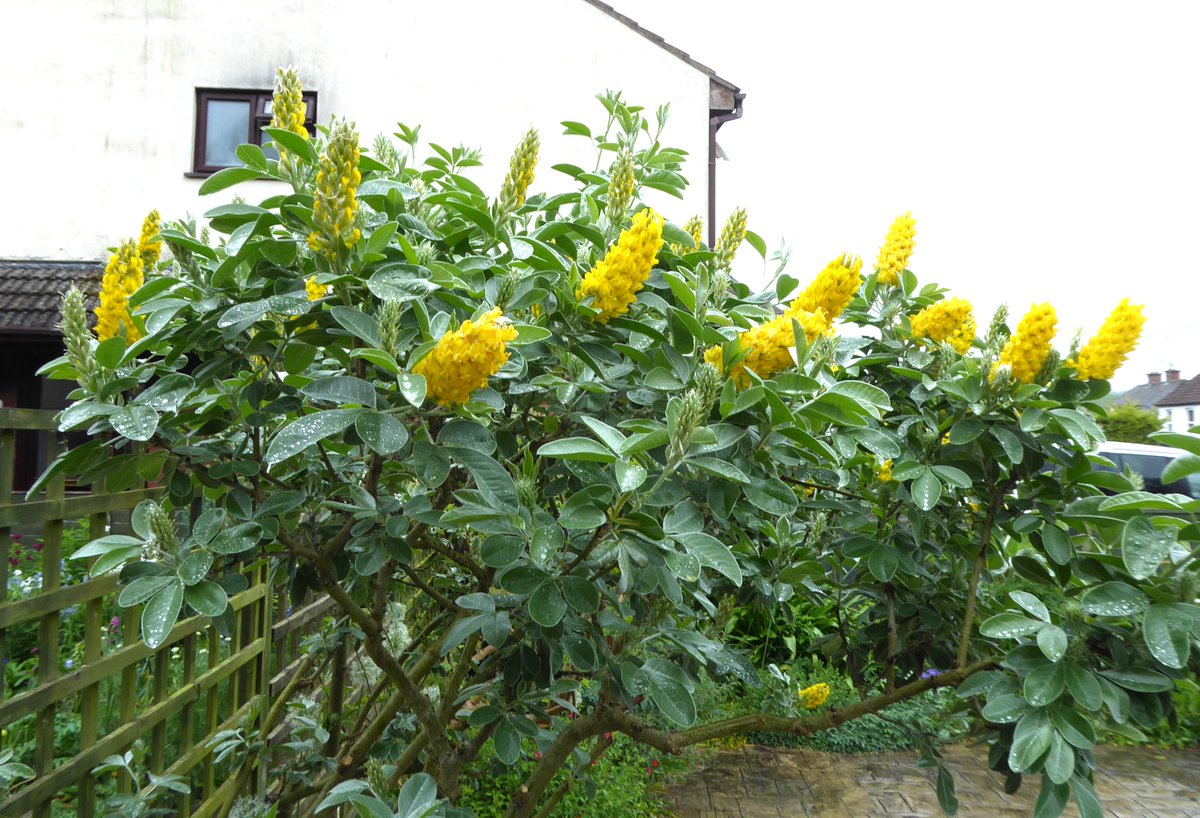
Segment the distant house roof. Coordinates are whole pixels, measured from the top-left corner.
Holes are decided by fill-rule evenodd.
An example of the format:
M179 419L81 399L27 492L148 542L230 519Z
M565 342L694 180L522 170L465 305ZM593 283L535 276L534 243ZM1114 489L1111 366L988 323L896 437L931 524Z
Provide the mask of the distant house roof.
M97 295L104 266L101 262L56 261L26 261L0 260L0 333L49 334L58 332L61 297L71 284L79 284L92 299Z
M619 12L611 6L600 0L583 0L586 2L680 59L697 70L709 77L712 82L723 87L726 93L718 95L714 92L713 97L727 97L732 100L732 96L741 91L737 85L719 76L714 70L694 59L687 53L668 42L664 38L645 28L629 17ZM720 106L712 105L709 107L723 107L725 103ZM732 108L732 101L727 106Z
M1180 381L1173 384L1176 388L1164 397L1156 401L1155 405L1160 406L1200 405L1200 374L1191 379Z
M1114 405L1134 405L1146 409L1152 408L1157 405L1181 385L1182 381L1164 382L1156 384L1144 383L1132 388L1111 400Z

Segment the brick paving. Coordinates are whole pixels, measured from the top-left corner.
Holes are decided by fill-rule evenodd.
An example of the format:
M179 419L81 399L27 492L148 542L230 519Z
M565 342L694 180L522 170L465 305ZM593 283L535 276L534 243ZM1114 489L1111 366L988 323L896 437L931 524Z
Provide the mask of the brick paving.
M677 818L938 818L942 814L933 787L933 771L916 767L916 753L876 754L850 756L749 745L737 751L722 752L667 791L666 797ZM1200 754L1137 748L1100 747L1097 751L1097 788L1107 816L1114 818L1200 818ZM986 768L986 748L959 745L944 748L945 761L954 774L962 818L1005 818L1031 815L1039 777L1030 778L1015 796L1003 793L1003 777ZM1075 818L1079 815L1073 802L1063 816Z

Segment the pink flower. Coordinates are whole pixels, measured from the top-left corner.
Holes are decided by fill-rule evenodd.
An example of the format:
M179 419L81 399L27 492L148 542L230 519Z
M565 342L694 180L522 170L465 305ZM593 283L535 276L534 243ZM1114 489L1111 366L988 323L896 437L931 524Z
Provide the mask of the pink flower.
M120 620L118 616L114 616L110 622L110 628L115 631L119 628L120 624Z
M43 544L40 542L38 542L33 545L33 549L40 552L43 548Z

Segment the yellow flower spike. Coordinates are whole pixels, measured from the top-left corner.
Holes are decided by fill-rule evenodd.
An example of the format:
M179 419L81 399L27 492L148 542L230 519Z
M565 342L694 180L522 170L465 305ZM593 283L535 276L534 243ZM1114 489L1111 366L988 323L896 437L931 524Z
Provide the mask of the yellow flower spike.
M305 286L307 297L309 301L317 301L324 297L328 294L328 286L317 283L316 276L311 276L305 281Z
M1042 368L1051 350L1051 342L1055 333L1057 320L1054 308L1047 303L1033 305L1020 322L1016 332L1006 344L1001 353L999 365L1010 367L1014 379L1026 384L1032 383Z
M576 291L577 301L592 297L591 307L601 312L595 319L604 324L611 318L625 314L648 278L651 270L657 262L657 255L663 244L662 234L663 218L647 207L634 216L630 227L622 232L617 242L608 251L604 259L586 274Z
M152 268L160 258L163 241L157 240L161 225L159 212L153 209L144 219L140 236L138 242L137 248L143 264L143 270Z
M972 305L962 298L952 298L938 302L923 309L910 320L913 337L928 339L937 343L947 343L961 354L965 354L974 341L977 326L973 316Z
M294 67L277 67L273 93L271 127L287 130L308 140L309 135L305 123L307 111L303 97L302 88L298 72Z
M1108 317L1098 332L1084 345L1076 360L1067 363L1075 367L1080 380L1106 380L1112 378L1130 352L1136 347L1146 319L1142 313L1143 306L1131 304L1128 299L1123 299Z
M320 159L314 194L313 220L315 229L308 235L307 244L312 251L321 253L331 261L336 261L342 248L351 249L361 237L361 232L353 226L358 207L356 193L362 177L358 169L360 154L357 134L352 124L342 120L334 123L324 152Z
M745 238L747 230L747 211L742 208L737 208L729 216L718 237L714 251L717 255L716 266L724 270L729 270L738 249Z
M632 153L627 149L620 152L612 164L610 170L610 178L606 206L606 211L610 224L615 225L621 224L633 198L636 184L635 165Z
M884 244L880 251L877 263L877 282L882 285L893 286L899 283L899 276L906 268L914 249L916 230L916 221L912 218L910 212L896 218L887 233Z
M507 214L514 212L524 204L528 190L534 179L534 173L538 158L540 140L538 132L531 128L517 145L510 160L510 170L502 184L500 199L500 209Z
M473 392L487 385L488 380L509 360L506 344L517 337L517 331L501 313L500 308L494 308L475 321L465 320L459 329L445 334L433 349L413 367L413 372L425 378L429 398L443 407L466 403Z
M821 706L828 698L831 691L829 685L825 683L818 683L798 691L798 697L801 701L803 707L807 710L812 710Z
M735 365L729 374L738 388L744 388L751 383L746 370L753 370L760 378L767 379L795 364L789 349L795 346L795 335L792 324L793 318L799 323L809 344L828 330L828 324L823 315L800 310L789 311L740 334L738 340L739 348L748 350L747 354ZM723 350L721 346L714 346L705 351L705 360L719 370L723 370Z
M130 240L122 243L109 260L102 279L99 297L99 304L95 310L97 339L102 341L119 336L124 325L126 341L129 345L142 337L131 318L128 307L128 297L141 287L144 279L142 258L136 242Z
M812 313L823 312L829 323L841 315L860 288L862 260L858 257L847 254L836 258L828 264L799 297L792 302L791 310L804 310Z

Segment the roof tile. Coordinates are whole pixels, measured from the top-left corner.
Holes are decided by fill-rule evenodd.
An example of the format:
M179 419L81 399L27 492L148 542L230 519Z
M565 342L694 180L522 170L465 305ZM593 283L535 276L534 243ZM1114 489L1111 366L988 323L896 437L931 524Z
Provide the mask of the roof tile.
M60 317L61 296L72 283L80 283L94 306L104 265L99 262L58 261L0 260L0 332L56 332Z

